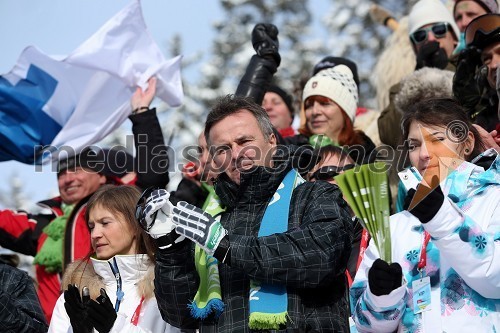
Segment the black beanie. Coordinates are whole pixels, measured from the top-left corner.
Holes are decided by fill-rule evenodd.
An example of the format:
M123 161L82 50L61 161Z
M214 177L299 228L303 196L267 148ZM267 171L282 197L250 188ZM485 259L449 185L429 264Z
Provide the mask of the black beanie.
M89 148L86 148L79 154L66 158L64 158L58 162L58 174L68 169L74 171L76 167L80 167L88 169L101 174L107 177L123 177L126 173L134 171L134 157L123 149L111 148L113 149L98 149L97 152Z
M99 156L107 162L104 165L103 174L108 177L112 176L116 177L121 178L130 172L134 172L134 157L123 149L117 148L113 148L109 149L105 148L99 152Z
M270 85L268 89L267 88L267 92L272 92L278 94L283 100L287 106L293 120L295 114L293 104L293 97L289 94L279 87L275 85Z
M77 167L85 168L86 169L91 170L97 173L103 174L104 165L104 161L102 157L98 155L95 151L89 148L86 148L79 154L68 157L63 158L58 161L57 169L58 175L62 172L69 169L74 172Z
M351 71L353 75L353 78L359 90L359 79L356 64L352 61L348 59L340 57L327 56L315 65L313 71L313 76L317 74L321 70L334 67L342 64L348 66Z

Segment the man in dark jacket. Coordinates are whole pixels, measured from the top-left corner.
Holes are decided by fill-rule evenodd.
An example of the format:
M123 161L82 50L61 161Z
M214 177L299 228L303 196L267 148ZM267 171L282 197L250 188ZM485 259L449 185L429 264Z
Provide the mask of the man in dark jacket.
M176 227L175 232L188 238L156 253L155 294L163 318L172 325L183 328L213 329L218 332L249 332L251 304L259 290L253 289L250 298L251 282L282 287L285 293L286 319L277 329L298 332L347 332L349 311L346 295L347 285L344 273L351 249L352 225L347 205L337 187L325 182L303 183L291 189L288 196L280 195L280 189L287 188L286 175L297 174L291 166L289 148L277 146L271 123L264 109L247 98L228 96L219 100L208 116L205 127L205 133L214 164L221 172L216 181L215 190L225 211L220 216L220 222L192 206L180 203L173 209L172 220ZM192 318L189 307L200 284L194 263L193 242L217 259L224 307L222 314L203 320ZM286 230L262 236L262 225L269 221L266 213L280 199L290 207L273 216L271 224L284 222ZM203 216L200 220L193 216Z
M46 322L45 317L40 305L33 282L26 272L11 266L0 259L0 332L12 332L21 333L25 332L38 333L47 332L48 326Z

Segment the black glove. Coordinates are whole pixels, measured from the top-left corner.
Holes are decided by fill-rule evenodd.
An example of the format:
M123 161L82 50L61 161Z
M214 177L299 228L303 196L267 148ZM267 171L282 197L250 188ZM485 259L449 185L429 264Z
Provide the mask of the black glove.
M259 23L254 28L252 32L252 44L257 54L251 58L244 75L240 81L236 90L235 95L253 98L255 103L262 104L264 96L267 91L271 81L281 61L281 58L278 52L279 44L277 37L278 33L278 29L274 25L270 24Z
M434 41L426 43L422 46L418 52L416 59L417 63L416 70L424 67L431 67L440 69L444 69L448 64L448 57L445 50L441 48L438 42Z
M272 57L276 63L277 68L280 65L281 59L279 52L278 30L276 26L272 24L264 23L258 23L254 28L252 32L252 44L255 50L260 57Z
M437 213L441 207L444 201L444 195L440 186L439 185L439 179L435 175L431 181L431 186L430 188L423 185L419 185L416 191L412 189L409 190L405 198L403 207L416 217L423 223L429 222ZM420 198L423 195L427 194L423 199L419 200L414 207L410 210L408 210L411 202L415 196L416 193L420 193L418 195Z
M74 333L90 333L93 329L93 325L89 322L88 318L88 314L86 304L90 299L88 295L84 296L84 300L81 299L79 290L75 285L68 285L68 290L64 291L64 297L65 301L64 305L67 313L70 319L70 322Z
M371 292L376 296L387 295L402 285L402 269L400 265L396 263L389 264L381 259L374 260L374 262L368 273L368 281Z
M480 50L474 47L468 47L461 51L458 58L456 71L453 78L453 85L452 85L454 97L468 110L473 110L479 102L481 98L481 87L478 86L478 81L476 75L477 70L481 63L481 54Z
M101 287L100 292L101 296L97 297L96 301L91 300L88 304L88 313L89 321L95 328L98 332L103 333L108 333L112 328L117 317L114 307L111 302L104 289Z

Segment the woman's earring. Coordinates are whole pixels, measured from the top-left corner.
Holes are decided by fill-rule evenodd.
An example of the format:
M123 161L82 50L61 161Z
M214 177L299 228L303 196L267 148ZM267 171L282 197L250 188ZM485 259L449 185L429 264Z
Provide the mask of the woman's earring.
M471 151L467 148L465 150L466 155L467 154Z

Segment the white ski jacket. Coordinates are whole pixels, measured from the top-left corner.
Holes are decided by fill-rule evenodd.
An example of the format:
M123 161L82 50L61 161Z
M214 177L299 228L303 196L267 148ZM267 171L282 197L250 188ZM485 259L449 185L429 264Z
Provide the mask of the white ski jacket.
M108 260L100 260L91 258L93 269L83 268L83 274L81 262L78 262L64 274L73 275L68 282L76 283L79 287L88 286L91 290L91 297L95 299L99 292L99 287L104 287L112 303L116 305L118 287L117 273L121 282L123 297L120 303L115 323L110 332L111 333L125 332L130 333L182 332L177 328L171 326L162 319L153 292L153 266L145 255L118 255ZM62 294L57 301L49 328L49 333L73 333L69 318L64 307L64 295ZM143 296L145 297L140 309L139 319L136 326L131 321L132 317L138 307ZM67 283L63 282L63 286L67 288Z
M367 280L368 270L376 259L380 257L375 245L371 242L365 254L350 292L352 313L358 332L500 332L500 157L498 157L487 171L473 164L465 162L441 184L444 193L448 196L434 218L425 225L406 210L390 217L392 252L392 261L400 264L403 271L403 285L393 291L388 295L376 296L370 291ZM421 278L417 268L424 236L424 229L430 234L431 239L426 248L427 256L425 275L430 277L431 287L431 310L418 314L414 314L412 282Z

